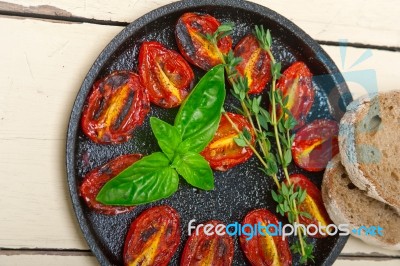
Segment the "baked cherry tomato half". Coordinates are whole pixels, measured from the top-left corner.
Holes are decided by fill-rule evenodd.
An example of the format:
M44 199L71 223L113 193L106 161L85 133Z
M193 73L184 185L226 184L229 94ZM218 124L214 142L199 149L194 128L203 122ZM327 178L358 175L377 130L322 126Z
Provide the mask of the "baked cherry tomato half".
M247 35L237 44L234 50L235 57L239 57L243 60L235 67L242 76L247 78L249 89L248 93L253 94L262 92L266 85L271 79L271 60L267 52L261 48L257 39L254 35Z
M239 238L241 247L250 264L254 266L272 266L279 265L283 266L292 265L292 258L287 238L283 239L277 232L279 226L277 217L266 209L259 209L249 212L242 221L242 226L248 224L252 226L252 227L257 226L258 230L251 239L243 233ZM251 234L249 227L242 227L245 232L249 235ZM261 229L260 226L266 227Z
M116 71L110 75L96 82L93 86L92 90L84 107L81 122L82 130L92 141L102 144L113 144L125 142L131 138L133 130L138 126L142 124L144 119L149 111L150 107L148 95L137 74L127 71Z
M299 187L307 192L307 195L304 201L298 206L300 211L308 213L312 218L308 218L304 216L300 216L300 223L306 226L313 224L315 225L309 232L308 236L316 238L323 238L328 236L328 235L324 227L325 227L332 223L327 213L323 203L322 198L321 191L305 176L301 174L291 174L290 177L291 183L294 184L294 188L296 191ZM287 184L287 180L285 183Z
M300 128L305 123L307 115L311 109L314 99L315 94L312 83L312 74L309 69L304 62L294 62L290 67L285 70L280 78L277 83L277 88L281 90L284 97L288 97L288 101L285 107L290 111L297 122L296 129ZM277 112L281 113L281 109Z
M292 153L295 163L300 167L308 171L315 172L324 170L329 161L339 152L338 139L339 126L336 121L325 119L318 119L300 129L296 134L294 140L292 147Z
M97 194L104 185L107 182L116 176L125 169L140 159L141 159L142 155L140 154L130 154L126 155L122 155L95 169L87 173L80 187L80 195L85 201L88 206L93 209L97 212L104 214L110 215L114 215L131 211L135 207L126 207L105 205L100 203L96 199Z
M217 46L211 43L205 36L208 34L214 34L221 24L218 20L209 14L185 13L179 19L176 25L176 31L175 31L178 47L181 53L188 61L204 70L208 70L217 65L222 63L221 54L225 55L232 49L232 39L230 36L226 36L218 41Z
M123 254L124 264L127 266L137 266L168 265L180 242L180 217L176 210L168 206L157 206L146 210L139 215L132 223L126 237Z
M190 66L180 54L167 48L158 42L153 41L151 42L144 42L141 46L139 53L139 73L143 83L148 91L150 100L152 103L165 108L170 108L179 106L186 97L193 84L194 78L194 74Z
M184 248L180 264L182 266L201 266L205 265L222 266L227 266L232 265L234 252L234 245L233 238L226 233L225 229L220 232L217 226L221 226L223 222L212 220L204 224L204 228L199 228L198 234L192 233L192 234L187 241ZM205 230L209 227L211 228L211 235L206 235Z
M248 160L253 155L253 151L248 147L241 147L235 142L235 138L239 138L239 134L231 123L232 122L234 123L236 128L242 132L246 131L251 138L250 142L254 145L255 139L254 131L251 130L251 125L244 116L232 113L226 113L230 120L224 115L222 115L218 129L214 137L205 149L200 153L209 163L212 169L221 171L225 171L235 166Z

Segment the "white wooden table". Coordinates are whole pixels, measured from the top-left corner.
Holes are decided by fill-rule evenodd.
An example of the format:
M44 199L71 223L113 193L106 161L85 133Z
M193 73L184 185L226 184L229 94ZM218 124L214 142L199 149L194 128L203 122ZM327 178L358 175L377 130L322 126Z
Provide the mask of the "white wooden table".
M65 143L67 124L72 105L84 77L95 59L106 45L124 26L152 9L173 2L172 0L121 0L117 1L103 0L15 0L11 2L0 2L0 198L0 265L97 265L82 236L73 212L67 187L65 165ZM282 0L277 1L257 0L256 2L272 9L293 21L318 41L334 60L344 74L367 69L375 70L379 90L399 89L400 45L399 1L358 0L348 1L309 0L305 2ZM366 245L354 238L350 238L335 265L400 265L400 252L390 251ZM355 97L365 93L365 89L355 80L349 80L348 84ZM338 44L341 39L348 39L347 53L343 63ZM353 65L364 52L371 55L366 61Z

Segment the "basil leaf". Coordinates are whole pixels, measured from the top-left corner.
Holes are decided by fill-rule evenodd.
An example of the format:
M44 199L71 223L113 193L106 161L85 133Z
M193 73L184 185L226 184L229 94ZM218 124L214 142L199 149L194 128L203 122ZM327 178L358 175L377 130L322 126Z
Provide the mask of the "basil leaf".
M160 147L164 154L172 161L174 157L176 151L178 147L182 140L180 135L177 129L173 126L155 117L151 117L150 122L153 133L154 133Z
M111 205L129 206L151 202L168 197L178 190L179 177L175 170L171 168L169 159L162 152L157 152L143 158L121 172L121 173L105 184L98 194L96 200L104 204Z
M182 142L179 149L179 152L184 153L188 151L195 152L201 152L208 144L214 136L219 124L221 116L221 112L225 98L225 90L224 67L220 65L213 68L204 75L181 106L175 120L175 126L182 136Z
M190 152L178 155L174 161L172 165L181 176L191 185L201 189L208 190L212 190L214 187L214 180L213 173L210 167L208 162L200 155L197 153Z

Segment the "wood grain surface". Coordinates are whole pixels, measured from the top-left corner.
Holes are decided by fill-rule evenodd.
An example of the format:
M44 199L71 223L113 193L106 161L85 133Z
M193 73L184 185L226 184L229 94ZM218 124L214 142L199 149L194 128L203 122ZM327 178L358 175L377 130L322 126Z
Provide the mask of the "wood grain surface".
M141 1L114 1L42 0L17 0L11 2L0 2L0 30L2 34L0 54L0 189L0 265L97 265L96 260L89 252L76 221L70 201L65 172L65 148L67 124L74 99L89 68L107 43L129 22L155 8L174 1L163 0ZM358 97L367 91L356 74L368 70L370 75L376 75L377 86L379 90L399 89L398 72L400 65L400 25L397 21L400 6L397 1L318 1L314 0L301 4L296 1L258 1L257 3L267 6L292 20L321 43L346 77L353 96ZM369 246L351 237L335 265L400 265L400 253ZM343 59L337 41L346 39L350 42Z
M254 2L267 7L281 14L294 22L317 40L337 42L341 39L347 39L353 43L400 48L400 23L398 23L397 14L400 14L400 6L398 0L387 0L383 1L375 0L359 0L347 1L343 0L331 1L310 0L306 1L280 0L252 0ZM174 2L177 0L120 0L116 1L102 0L93 1L69 0L14 0L12 4L8 2L0 2L0 11L4 11L29 14L53 15L72 18L83 18L97 20L98 24L105 21L122 22L131 22L146 13L160 6Z

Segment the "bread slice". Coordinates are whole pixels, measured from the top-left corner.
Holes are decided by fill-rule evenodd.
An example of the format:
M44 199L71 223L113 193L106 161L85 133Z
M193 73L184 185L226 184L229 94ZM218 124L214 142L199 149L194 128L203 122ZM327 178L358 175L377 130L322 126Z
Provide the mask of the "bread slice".
M352 182L360 189L366 191L369 196L395 207L400 214L400 109L399 105L400 101L400 91L391 91L363 97L353 102L347 107L347 111L340 122L339 139L339 145L342 162Z
M331 160L326 169L323 179L321 191L324 204L330 217L335 224L349 224L349 228L352 235L370 244L376 245L384 248L400 250L400 232L399 227L400 221L400 217L393 208L368 196L365 191L360 190L352 183L340 161L340 156L338 155ZM383 236L378 236L365 235L365 233L357 234L351 231L357 229L361 226L379 226L383 228Z

